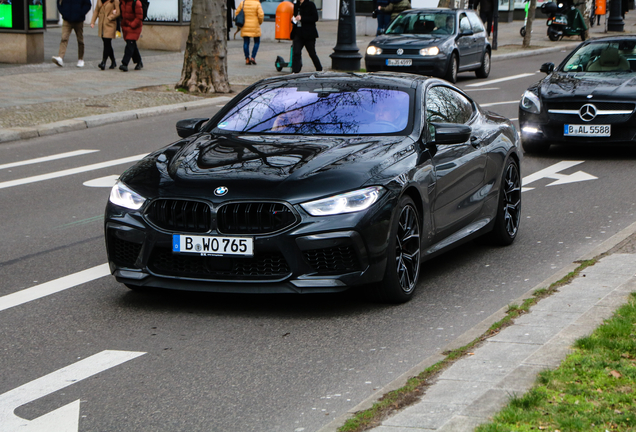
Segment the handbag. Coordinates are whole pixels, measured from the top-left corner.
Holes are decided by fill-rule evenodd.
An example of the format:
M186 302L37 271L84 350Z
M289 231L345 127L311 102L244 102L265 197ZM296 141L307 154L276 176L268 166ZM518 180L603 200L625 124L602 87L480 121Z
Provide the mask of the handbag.
M244 4L243 2L243 6L235 18L235 23L238 28L242 28L244 26L245 20L244 8Z

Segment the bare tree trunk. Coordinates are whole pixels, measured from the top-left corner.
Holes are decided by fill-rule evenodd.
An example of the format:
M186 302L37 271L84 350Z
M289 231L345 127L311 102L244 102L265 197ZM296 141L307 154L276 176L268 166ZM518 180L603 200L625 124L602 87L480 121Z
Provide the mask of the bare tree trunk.
M536 9L536 0L530 0L530 7L529 7L527 20L525 28L526 32L522 44L523 48L529 48L531 43L531 38L532 30Z
M227 73L226 12L226 2L222 0L193 0L190 30L185 52L181 78L175 87L185 89L193 93L230 93L230 86Z

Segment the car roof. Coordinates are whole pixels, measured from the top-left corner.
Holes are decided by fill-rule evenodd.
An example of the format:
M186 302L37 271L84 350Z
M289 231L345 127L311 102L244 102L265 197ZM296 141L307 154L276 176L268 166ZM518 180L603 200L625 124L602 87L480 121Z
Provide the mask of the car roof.
M350 80L356 82L362 82L366 81L371 84L386 85L396 85L402 87L415 87L420 83L430 80L430 77L405 73L387 72L364 73L360 72L310 72L267 78L259 82L262 84L274 84L284 82L301 84L311 81L331 81L340 82Z

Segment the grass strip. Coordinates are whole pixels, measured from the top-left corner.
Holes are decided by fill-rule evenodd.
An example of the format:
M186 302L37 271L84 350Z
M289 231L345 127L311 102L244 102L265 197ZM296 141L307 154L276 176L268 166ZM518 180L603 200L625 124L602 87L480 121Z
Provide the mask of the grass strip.
M385 394L369 409L357 412L338 429L339 432L361 432L377 426L392 413L412 404L418 400L436 376L453 363L462 357L469 354L482 341L497 334L504 328L512 324L517 317L528 312L531 306L535 305L538 301L553 294L560 287L568 284L586 268L595 264L599 260L595 259L582 261L577 268L558 281L553 283L549 287L536 290L530 298L524 300L521 305L509 305L505 317L501 320L496 322L483 334L464 346L454 350L442 353L447 357L426 369L415 377L410 378L403 387Z
M620 307L611 318L607 320L589 336L576 341L572 352L557 369L541 371L534 387L522 396L512 395L508 405L495 416L492 422L478 427L475 432L524 432L545 430L565 432L580 431L600 432L617 431L636 431L636 293L632 293L627 304Z

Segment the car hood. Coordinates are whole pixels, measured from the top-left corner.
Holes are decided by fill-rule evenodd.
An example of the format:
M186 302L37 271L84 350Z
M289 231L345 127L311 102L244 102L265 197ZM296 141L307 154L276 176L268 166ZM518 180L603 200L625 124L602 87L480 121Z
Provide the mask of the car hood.
M543 99L592 99L587 96L600 97L608 97L614 100L628 100L633 101L636 97L636 77L634 74L616 73L567 73L557 72L546 77L540 84L541 90L541 95Z
M437 35L421 35L406 34L402 35L382 35L375 38L371 41L370 45L386 47L395 47L406 48L421 47L436 44L440 44L449 39L448 35L441 36Z
M217 187L224 186L230 191L223 196L223 200L248 199L278 199L295 203L318 197L355 189L371 182L385 169L414 151L413 140L402 136L376 137L337 137L247 136L237 137L217 136L206 133L181 141L148 156L122 175L121 180L145 197L168 196L188 196L215 199L213 192Z

